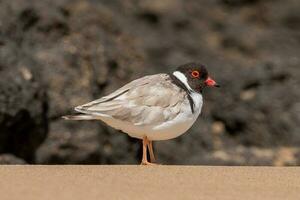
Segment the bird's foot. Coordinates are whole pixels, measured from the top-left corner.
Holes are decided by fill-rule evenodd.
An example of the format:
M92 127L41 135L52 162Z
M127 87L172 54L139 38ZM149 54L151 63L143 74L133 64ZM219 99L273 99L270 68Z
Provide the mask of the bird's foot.
M146 161L142 161L140 165L144 165L153 166L157 166L161 164L155 163L154 163Z

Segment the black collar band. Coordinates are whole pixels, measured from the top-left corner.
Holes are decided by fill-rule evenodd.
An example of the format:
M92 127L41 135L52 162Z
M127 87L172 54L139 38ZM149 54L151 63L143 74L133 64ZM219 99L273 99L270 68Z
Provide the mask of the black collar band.
M191 92L182 81L178 79L175 75L171 74L170 75L171 79L173 82L175 84L182 89L187 93L187 95L190 105L192 113L194 113L195 102L193 100L191 96Z

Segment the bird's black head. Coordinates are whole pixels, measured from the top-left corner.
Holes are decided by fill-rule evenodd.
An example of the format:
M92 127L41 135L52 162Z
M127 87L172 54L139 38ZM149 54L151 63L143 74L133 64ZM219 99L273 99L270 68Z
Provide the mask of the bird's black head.
M211 78L210 77L206 68L203 64L197 63L190 63L179 66L173 74L176 78L182 82L188 89L191 89L197 92L201 92L205 87L219 87L219 85Z

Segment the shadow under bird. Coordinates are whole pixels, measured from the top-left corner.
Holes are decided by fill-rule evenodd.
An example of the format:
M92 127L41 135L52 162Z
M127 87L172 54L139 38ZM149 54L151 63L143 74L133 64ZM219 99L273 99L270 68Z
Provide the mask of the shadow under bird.
M63 118L69 120L100 120L104 122L108 125L114 128L122 131L135 138L141 139L143 144L143 155L141 165L154 165L156 161L153 150L152 141L165 140L171 139L179 136L186 132L191 127L198 117L201 112L203 101L202 92L205 87L220 87L208 74L206 67L199 63L189 63L180 66L171 74L164 73L146 76L135 80L129 83L112 93L89 103L75 107L75 110L80 114L65 116ZM150 163L147 158L147 150L149 150Z

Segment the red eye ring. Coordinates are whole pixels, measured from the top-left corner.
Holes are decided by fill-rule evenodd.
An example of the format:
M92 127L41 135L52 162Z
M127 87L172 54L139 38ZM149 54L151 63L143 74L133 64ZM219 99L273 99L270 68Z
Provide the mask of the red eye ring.
M191 72L192 77L195 78L199 78L200 74L199 71L195 70Z

